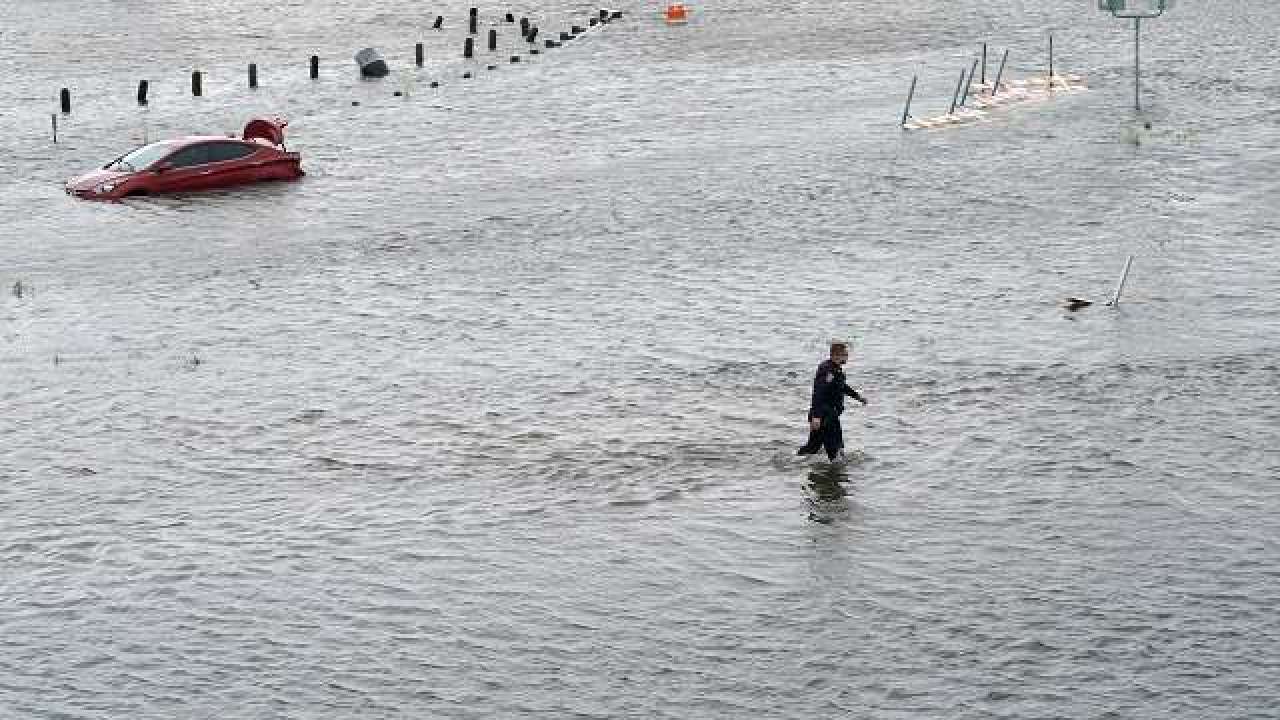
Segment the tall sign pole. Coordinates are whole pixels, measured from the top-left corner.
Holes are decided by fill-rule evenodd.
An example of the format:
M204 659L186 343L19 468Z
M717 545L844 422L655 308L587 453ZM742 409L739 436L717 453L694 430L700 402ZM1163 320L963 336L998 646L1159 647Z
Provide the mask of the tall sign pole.
M1141 19L1160 17L1167 8L1172 5L1173 0L1099 0L1099 9L1110 12L1114 17L1127 19L1132 18L1134 22L1135 109L1141 113L1140 31L1141 27Z
M1140 56L1140 29L1141 17L1133 17L1134 29L1134 39L1135 87L1135 110L1141 112L1140 89L1141 85Z

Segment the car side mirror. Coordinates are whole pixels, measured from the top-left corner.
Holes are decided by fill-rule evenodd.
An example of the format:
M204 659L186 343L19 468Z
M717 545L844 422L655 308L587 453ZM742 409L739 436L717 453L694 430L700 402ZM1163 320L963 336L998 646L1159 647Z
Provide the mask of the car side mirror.
M155 164L151 169L156 174L163 173L173 169L173 164L167 161L163 161Z

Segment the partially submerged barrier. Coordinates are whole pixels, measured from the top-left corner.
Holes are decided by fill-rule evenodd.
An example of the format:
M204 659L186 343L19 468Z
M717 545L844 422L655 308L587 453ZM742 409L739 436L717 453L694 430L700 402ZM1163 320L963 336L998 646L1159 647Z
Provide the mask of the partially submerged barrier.
M1006 81L1003 77L1009 54L1008 49L1003 52L994 82L986 82L987 44L983 43L980 58L974 59L968 70L962 69L959 80L946 113L924 118L915 118L910 113L917 77L913 76L900 124L904 130L942 128L965 124L988 117L991 112L1010 107L1049 100L1059 95L1080 92L1088 89L1084 78L1076 74L1058 74L1054 72L1053 38L1050 34L1048 46L1048 70L1046 75L1037 75L1021 80ZM981 78L976 83L973 76L981 67Z

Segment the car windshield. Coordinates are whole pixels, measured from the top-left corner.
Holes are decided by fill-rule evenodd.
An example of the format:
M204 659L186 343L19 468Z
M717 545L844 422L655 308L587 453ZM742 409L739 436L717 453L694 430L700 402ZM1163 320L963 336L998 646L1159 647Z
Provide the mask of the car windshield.
M138 148L106 165L104 169L132 172L142 170L168 154L173 148L173 144L169 142L158 142Z

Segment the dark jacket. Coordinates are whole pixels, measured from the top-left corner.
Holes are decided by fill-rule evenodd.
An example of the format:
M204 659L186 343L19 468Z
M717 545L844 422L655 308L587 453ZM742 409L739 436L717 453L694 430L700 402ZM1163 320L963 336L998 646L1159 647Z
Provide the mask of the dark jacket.
M848 386L845 375L841 367L830 360L826 360L819 365L815 374L809 418L822 418L838 416L844 411L844 399L846 395L862 402L863 398L857 391Z

